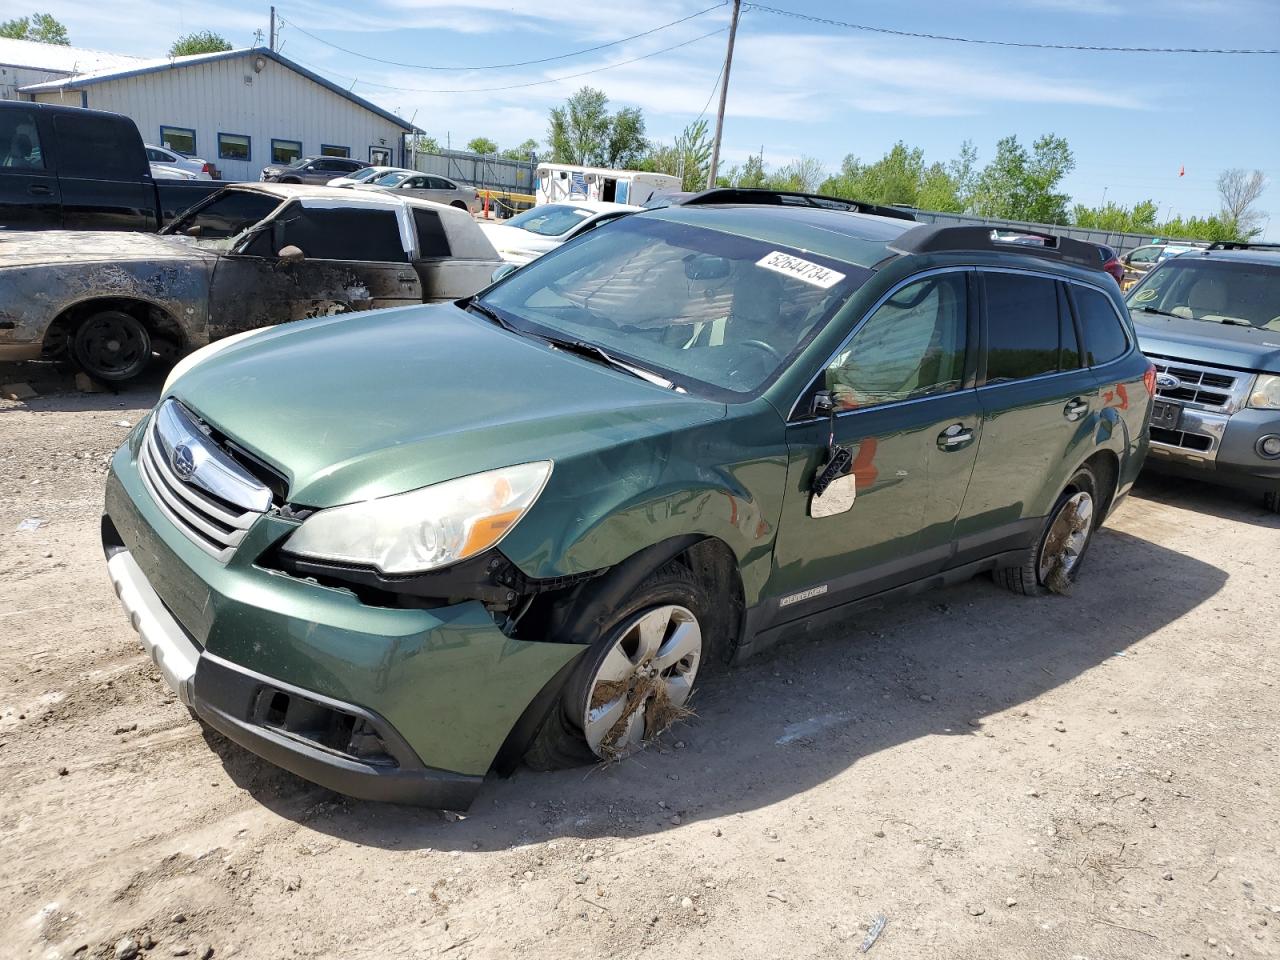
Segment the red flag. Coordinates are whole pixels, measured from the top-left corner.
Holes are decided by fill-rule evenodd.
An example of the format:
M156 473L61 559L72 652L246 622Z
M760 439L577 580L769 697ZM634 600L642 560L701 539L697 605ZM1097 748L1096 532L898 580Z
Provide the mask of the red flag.
M1178 176L1182 178L1185 174L1185 165L1184 165L1180 167L1180 168Z

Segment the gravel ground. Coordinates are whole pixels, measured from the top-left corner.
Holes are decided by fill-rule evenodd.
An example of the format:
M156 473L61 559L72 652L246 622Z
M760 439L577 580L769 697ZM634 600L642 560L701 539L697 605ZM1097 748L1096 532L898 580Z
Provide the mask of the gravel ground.
M872 958L1280 957L1280 800L1276 759L1280 520L1245 497L1186 482L1147 479L1097 539L1074 595L1027 601L983 580L860 614L841 631L794 643L708 684L692 718L655 749L621 764L490 782L466 818L343 799L272 768L195 723L145 659L111 592L96 539L106 458L157 395L158 382L118 394L77 395L53 372L34 364L0 366L0 383L29 379L42 395L25 403L0 401L0 958L149 956L500 958L852 958L885 917ZM18 530L27 517L46 521L36 530Z

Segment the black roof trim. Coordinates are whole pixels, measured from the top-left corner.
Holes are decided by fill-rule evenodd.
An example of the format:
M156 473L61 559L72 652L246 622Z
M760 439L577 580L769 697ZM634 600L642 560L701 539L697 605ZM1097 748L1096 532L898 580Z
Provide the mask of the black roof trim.
M676 202L681 205L728 204L748 204L802 206L849 211L915 222L916 218L910 212L897 208L873 204L854 199L794 191L753 188L719 187L695 193Z
M1097 244L1021 229L1017 230L986 226L922 224L903 233L888 245L888 249L899 254L918 254L954 251L994 251L1026 255L1060 262L1100 271L1102 264ZM998 239L999 235L1032 238L1041 242L1025 243L1007 239Z
M1206 249L1211 250L1247 250L1270 251L1280 251L1280 243L1276 243L1241 241L1217 241L1210 244Z

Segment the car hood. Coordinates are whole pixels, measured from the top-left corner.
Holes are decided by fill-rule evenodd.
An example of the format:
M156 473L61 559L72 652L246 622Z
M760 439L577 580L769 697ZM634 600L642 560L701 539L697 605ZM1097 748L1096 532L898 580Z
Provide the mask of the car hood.
M14 231L0 230L0 269L11 267L104 261L119 262L167 260L216 260L218 253L200 247L189 237L117 231Z
M1132 315L1143 352L1163 357L1254 372L1280 373L1280 332L1254 329L1205 321L1147 315L1133 310Z
M679 393L502 329L449 303L436 306L399 308L284 325L259 333L216 353L180 377L170 392L210 425L287 476L291 502L321 507L383 496L498 467L546 459L561 461L724 417L725 405Z
M538 255L553 249L562 242L561 238L542 236L520 228L497 224L481 223L480 228L500 254L521 253Z

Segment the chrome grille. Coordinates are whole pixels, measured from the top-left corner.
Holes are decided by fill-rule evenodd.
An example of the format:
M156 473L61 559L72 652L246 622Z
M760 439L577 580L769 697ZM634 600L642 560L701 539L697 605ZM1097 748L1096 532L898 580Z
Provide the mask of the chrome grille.
M139 472L144 485L158 507L176 527L203 551L223 563L227 562L250 528L270 504L270 495L264 486L261 490L266 497L255 502L264 509L245 508L214 495L179 475L166 451L175 449L175 444L201 447L201 462L222 461L238 469L209 439L198 431L192 418L171 399L157 410L146 430L138 457ZM226 469L222 462L214 465ZM260 491L249 491L256 496Z
M1190 404L1209 410L1233 412L1238 409L1248 388L1249 375L1236 373L1162 357L1152 356L1158 374L1167 373L1181 381L1181 385L1175 388L1157 387L1157 397L1183 404Z

